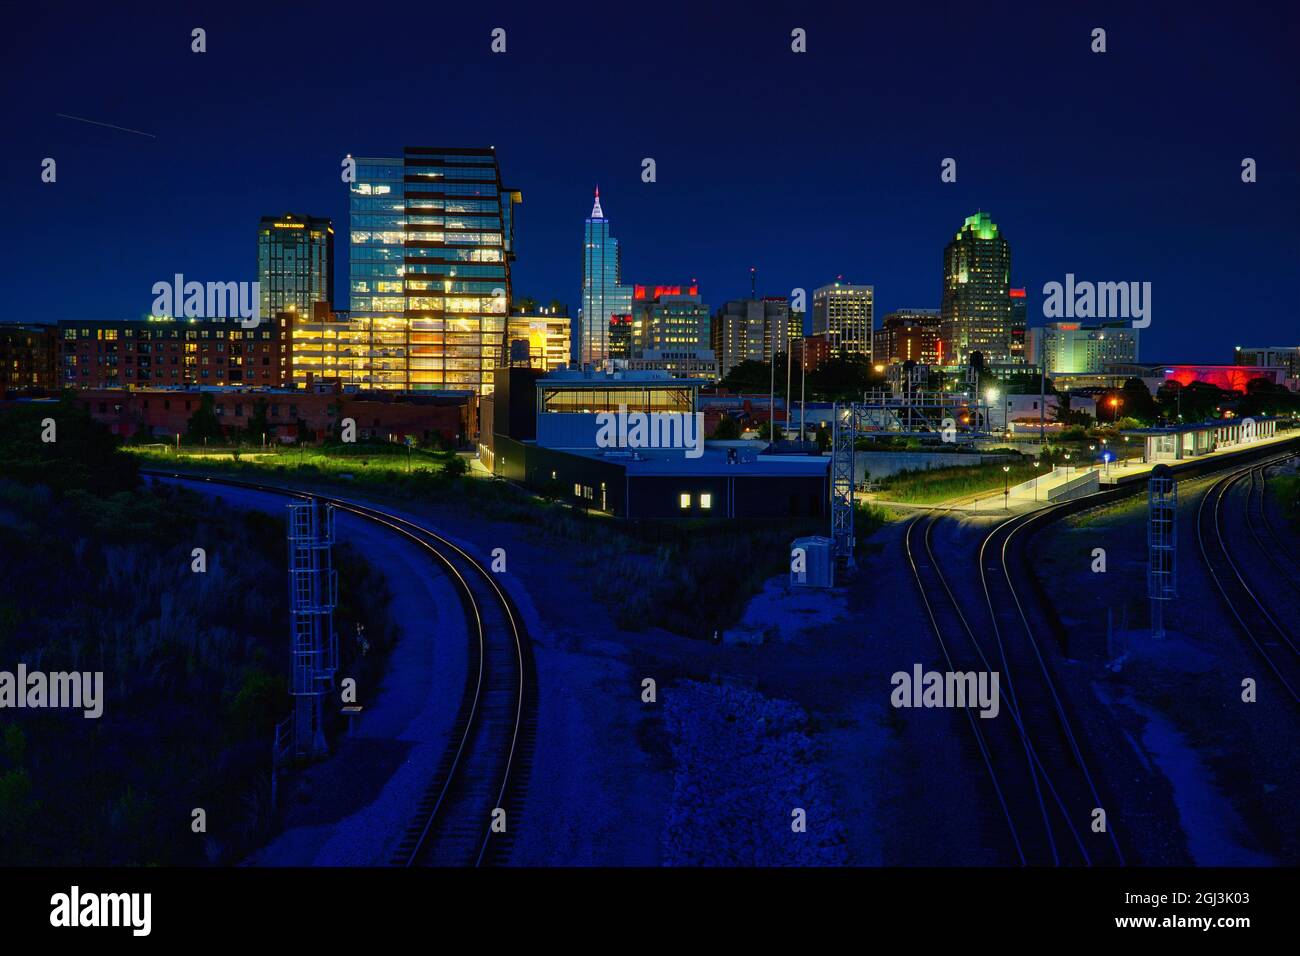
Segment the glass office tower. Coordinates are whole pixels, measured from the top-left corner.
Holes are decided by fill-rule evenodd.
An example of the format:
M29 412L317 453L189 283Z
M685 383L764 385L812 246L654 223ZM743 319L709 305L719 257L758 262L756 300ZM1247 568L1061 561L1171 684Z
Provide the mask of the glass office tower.
M260 314L264 320L271 320L279 312L294 310L297 314L311 317L315 302L326 302L332 312L334 303L333 284L334 231L331 220L326 218L286 214L278 217L263 216L258 229L258 279L260 287Z
M621 257L617 239L610 236L609 220L604 216L597 187L591 216L585 220L582 299L577 356L579 363L602 367L611 358L610 329L613 316L623 317L631 312L632 288L621 284Z
M492 390L492 369L503 363L511 288L510 263L513 258L513 205L521 200L520 192L503 188L493 148L407 147L402 158L357 158L357 181L351 184L350 314L345 341L339 341L339 362L345 384L412 391L469 390L488 395Z

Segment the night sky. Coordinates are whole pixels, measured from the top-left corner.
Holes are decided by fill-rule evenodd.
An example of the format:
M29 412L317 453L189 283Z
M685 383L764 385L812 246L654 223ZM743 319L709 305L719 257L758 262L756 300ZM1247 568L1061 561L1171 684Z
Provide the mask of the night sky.
M307 3L124 5L26 5L6 13L1 55L5 92L4 321L136 317L149 310L152 284L180 272L196 280L255 280L255 233L260 215L292 212L334 217L338 236L336 304L347 308L347 194L338 172L342 156L399 155L403 145L496 145L506 185L523 190L517 225L516 294L579 305L582 229L596 182L623 253L625 282L699 282L710 304L749 294L749 266L759 268L759 294L784 294L843 277L877 287L877 319L895 307L939 307L943 247L969 213L988 209L1012 245L1012 284L1030 289L1029 324L1041 324L1042 285L1072 272L1081 280L1153 282L1152 325L1143 335L1143 359L1227 362L1233 345L1298 344L1300 13L1231 4L1221 13L1177 3L1135 13L1118 4L1062 12L1046 4L788 5L789 13L760 4L635 4L567 5ZM59 118L58 112L151 133L154 138ZM1258 183L1242 184L1240 163L1247 155L1258 161ZM940 183L942 158L957 158L958 183ZM1090 31L1106 27L1108 53L1090 53ZM207 29L208 53L189 52L194 26ZM41 159L58 160L58 183L40 182ZM790 52L792 28L807 29L808 53ZM490 53L490 32L507 29L507 54ZM640 181L642 157L657 161L658 183Z

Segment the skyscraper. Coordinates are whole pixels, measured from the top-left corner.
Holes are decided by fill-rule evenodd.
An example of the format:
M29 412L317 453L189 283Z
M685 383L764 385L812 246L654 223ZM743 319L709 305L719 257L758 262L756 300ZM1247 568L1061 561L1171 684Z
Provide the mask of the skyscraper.
M1010 300L1010 352L1012 363L1024 363L1026 359L1025 345L1027 326L1027 297L1025 288L1011 288L1009 292Z
M351 184L351 315L339 343L340 365L348 363L345 384L416 391L448 389L491 393L493 368L503 363L508 310L512 297L510 263L513 259L513 205L521 201L520 192L503 187L494 148L407 147L402 158L358 158L356 181Z
M941 317L942 360L944 364L961 364L967 362L972 352L981 351L987 363L1008 363L1011 359L1011 300L1009 294L1010 254L1009 245L987 213L981 211L966 219L962 227L945 249Z
M326 218L286 214L278 217L262 216L258 232L258 279L260 286L260 314L264 320L272 320L277 313L292 310L301 316L311 317L315 302L327 302L331 311L334 305L333 278L334 231L331 220Z
M813 296L813 335L826 335L835 354L840 357L858 354L870 360L872 356L874 319L874 287L869 285L854 285L838 281L832 284L815 289Z
M714 318L711 334L711 344L719 365L719 374L724 378L736 364L748 360L767 362L776 353L785 352L789 346L789 327L790 323L789 302L783 297L769 297L761 299L728 300L718 311Z
M610 357L609 337L611 317L628 315L631 311L632 288L621 284L621 256L617 239L611 237L609 220L604 216L597 186L592 213L585 221L583 260L582 302L577 349L578 362L602 367Z

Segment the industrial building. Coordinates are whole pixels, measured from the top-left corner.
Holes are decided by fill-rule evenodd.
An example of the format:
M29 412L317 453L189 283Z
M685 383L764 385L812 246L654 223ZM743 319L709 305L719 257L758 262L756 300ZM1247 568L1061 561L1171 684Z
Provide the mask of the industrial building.
M618 517L635 519L728 518L769 519L824 516L828 513L829 459L817 455L765 455L754 448L705 446L702 417L697 408L699 382L658 373L609 372L570 369L544 375L532 368L499 368L493 394L482 402L479 460L495 474L570 503ZM650 423L649 439L637 440L638 416ZM675 422L679 427L655 429L655 420ZM677 440L657 441L666 435Z

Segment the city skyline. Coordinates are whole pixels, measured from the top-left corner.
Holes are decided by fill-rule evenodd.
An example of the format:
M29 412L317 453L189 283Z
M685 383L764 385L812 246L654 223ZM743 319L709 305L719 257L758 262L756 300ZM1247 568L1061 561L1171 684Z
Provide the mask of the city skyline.
M511 52L492 57L487 27L472 17L445 17L449 72L472 62L499 109L466 115L433 136L426 121L398 119L368 108L366 94L327 72L312 78L314 96L290 112L234 93L202 118L221 131L222 149L191 135L185 103L208 81L191 76L160 86L156 74L189 65L188 23L177 13L143 24L113 52L73 37L65 71L39 73L58 36L54 19L39 15L8 67L22 79L40 75L17 126L32 150L3 159L15 192L6 256L23 281L12 289L10 321L137 317L148 309L150 283L179 271L205 280L254 277L249 224L285 208L347 222L347 190L337 174L342 157L419 142L495 146L509 181L529 199L518 211L516 293L581 307L573 254L595 182L617 219L626 277L689 275L713 303L746 296L753 266L761 295L780 295L825 284L836 276L876 287L877 312L940 306L942 245L971 211L987 209L1016 245L1012 285L1028 289L1028 324L1042 325L1043 286L1070 273L1100 281L1150 280L1155 294L1154 322L1144 337L1148 355L1167 360L1226 361L1238 339L1285 342L1294 334L1287 274L1300 249L1290 222L1300 189L1285 160L1295 141L1295 94L1277 78L1286 67L1267 40L1279 25L1233 20L1215 36L1243 65L1226 74L1184 60L1187 37L1157 13L1107 13L1112 48L1102 57L1087 50L1087 19L1039 10L995 24L957 14L963 28L937 40L933 63L907 95L863 100L898 145L883 149L853 123L835 123L843 103L812 91L834 87L847 62L839 21L808 15L809 54L789 53L789 23L763 12L738 25L704 13L679 40L684 61L714 45L719 34L769 53L771 68L746 79L745 94L720 74L711 85L658 74L651 80L615 63L623 91L589 90L598 140L575 155L576 118L541 107L568 100L578 73L555 62L624 22L612 10L604 22L554 29L534 16L511 14ZM712 132L767 123L790 129L749 160L724 163L698 140L639 131L620 107L653 96ZM207 74L271 53L273 42L235 24L211 18ZM1005 101L988 124L962 64L972 50L1003 60ZM881 75L918 52L910 14L889 12L869 24L887 38L872 69ZM64 222L78 220L85 261L76 283L67 283L49 250ZM843 149L810 151L805 144L818 124L834 123ZM290 154L262 148L269 125L306 145ZM150 132L153 138L62 119L58 112ZM337 261L334 298L346 302L348 262ZM57 183L39 181L44 155L60 160ZM1034 78L1064 57L1071 68L1044 85ZM1258 160L1259 182L1241 182L1242 157ZM1219 124L1212 149L1201 138L1206 110ZM941 183L941 161L957 159L957 182ZM1243 301L1253 316L1248 332L1232 322ZM309 43L329 26L295 21ZM645 157L656 160L656 182L640 180ZM1077 129L1061 104L1093 121ZM1140 80L1145 94L1127 99L1119 94ZM113 83L91 84L110 61ZM362 62L379 51L363 44L354 56ZM169 228L157 229L158 207L168 210ZM268 10L268 28L290 15ZM1219 277L1203 287L1190 276ZM253 83L234 76L235 91Z

